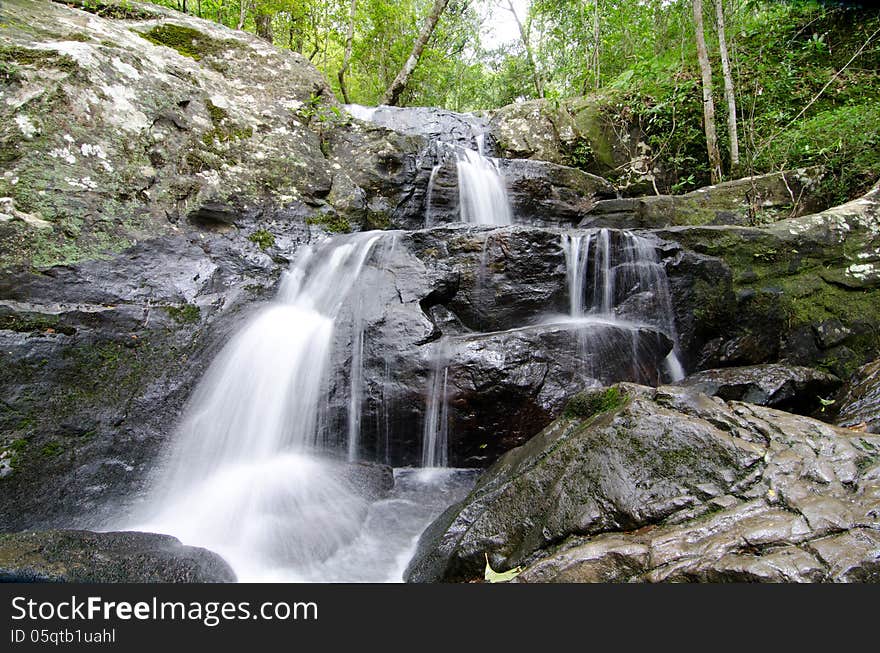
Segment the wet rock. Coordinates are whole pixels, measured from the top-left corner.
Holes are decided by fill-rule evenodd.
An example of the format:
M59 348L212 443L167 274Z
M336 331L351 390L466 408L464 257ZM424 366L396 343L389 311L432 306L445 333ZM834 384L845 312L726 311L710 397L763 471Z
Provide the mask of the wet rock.
M878 525L878 438L764 407L708 397L691 389L668 386L653 389L621 383L615 387L626 401L604 404L605 412L564 416L524 445L507 453L481 477L471 495L438 518L424 533L405 577L411 581L468 580L481 575L485 554L496 571L524 565L519 582L628 581L861 581L878 579L876 532Z
M394 478L393 469L387 465L366 461L345 464L341 469L343 479L350 484L356 495L370 501L375 501L386 498L394 487Z
M7 582L129 583L202 583L235 582L235 574L226 562L218 555L206 549L182 545L178 539L167 535L136 532L95 532L71 530L52 530L0 534L0 580Z
M540 161L517 159L499 159L499 168L505 179L516 224L525 224L537 226L564 226L577 224L581 219L601 197L614 197L615 191L608 181L600 177L583 172L577 169Z
M820 167L771 173L729 181L706 187L681 195L650 195L642 197L603 200L596 203L580 223L579 227L600 227L653 229L674 225L757 225L816 212L824 208L813 193L825 173Z
M679 322L693 324L692 331L703 347L688 360L690 370L781 361L793 365L815 367L845 378L880 353L876 336L880 316L873 273L880 241L880 222L878 218L878 191L877 187L863 197L816 214L783 220L759 228L730 226L671 227L652 231L662 240L675 242L687 256L714 257L729 269L729 282L724 275L695 277L693 286L674 281L673 290L690 308L693 317L679 316ZM671 281L674 276L672 270L684 259L672 249L667 264ZM692 267L686 264L681 270L686 278Z
M845 392L839 402L839 410L836 423L844 427L863 429L868 432L875 433L880 432L880 360L876 360L861 367L855 374L845 389Z
M840 378L809 368L776 364L760 365L706 370L692 375L681 381L681 385L693 388L710 396L716 396L726 401L736 400L776 408L790 412L810 415L824 410L820 399L829 399L841 385Z
M466 467L483 465L508 450L525 442L560 414L573 388L580 388L620 379L656 384L662 379L662 364L673 345L665 334L648 328L631 328L614 324L572 322L542 325L485 334L459 336L436 344L438 363L443 367L451 465Z

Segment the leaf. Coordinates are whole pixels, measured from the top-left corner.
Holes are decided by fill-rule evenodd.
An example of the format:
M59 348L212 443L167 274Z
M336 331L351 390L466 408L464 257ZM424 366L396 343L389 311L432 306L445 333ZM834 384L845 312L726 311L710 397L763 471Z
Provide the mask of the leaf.
M487 582L492 583L508 582L520 574L522 570L522 566L515 567L515 568L505 572L497 572L492 569L489 563L488 554L484 554L486 559L486 566L484 574L484 577Z

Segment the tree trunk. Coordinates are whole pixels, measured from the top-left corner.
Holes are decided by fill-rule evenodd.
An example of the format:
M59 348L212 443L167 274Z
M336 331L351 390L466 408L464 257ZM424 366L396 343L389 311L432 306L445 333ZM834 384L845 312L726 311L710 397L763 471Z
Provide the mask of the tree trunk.
M273 44L274 38L272 28L273 14L269 13L258 13L255 17L256 32L259 37Z
M721 180L721 160L717 142L714 106L712 90L712 74L706 46L703 25L703 11L702 0L692 0L698 58L702 79L702 86L704 122L704 127L707 144L707 150L710 167L711 182L715 184Z
M338 73L338 79L343 97L344 103L349 104L350 102L344 78L349 68L352 51L353 40L356 9L356 4L357 0L351 0L349 21L342 66Z
M248 4L248 0L240 0L240 11L239 20L237 26L237 30L243 30L247 15Z
M398 103L400 96L405 89L411 75L419 61L423 51L447 5L449 0L435 0L432 10L426 19L409 55L404 65L384 94L381 103L394 106Z
M593 57L594 84L597 91L600 87L600 26L599 19L600 15L599 8L599 0L594 0L593 33L594 46Z
M737 118L735 94L726 40L723 7L723 0L714 0L716 12L718 36L724 83L724 92L727 105L727 122L730 145L730 162L732 171L739 167L739 150L737 128Z
M530 44L530 40L516 12L511 0L508 0L508 7L514 18L518 27L522 43L526 51L527 58L529 65L532 70L533 82L536 91L537 97L544 98L543 88Z

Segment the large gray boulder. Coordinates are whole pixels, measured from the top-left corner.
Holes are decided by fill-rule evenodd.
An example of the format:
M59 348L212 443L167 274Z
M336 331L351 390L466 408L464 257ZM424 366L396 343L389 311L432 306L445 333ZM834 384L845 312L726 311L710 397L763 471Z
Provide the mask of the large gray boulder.
M795 581L877 580L880 576L880 459L879 438L768 408L717 399L686 389L666 385L656 389L620 384L573 401L565 415L527 443L503 456L481 477L471 495L438 518L424 533L405 577L411 581L470 580L482 574L486 555L496 571L525 565L522 581L788 580Z
M96 532L76 530L50 530L0 534L0 582L131 583L204 583L235 582L236 576L230 567L219 555L202 548L185 546L172 536L138 532Z

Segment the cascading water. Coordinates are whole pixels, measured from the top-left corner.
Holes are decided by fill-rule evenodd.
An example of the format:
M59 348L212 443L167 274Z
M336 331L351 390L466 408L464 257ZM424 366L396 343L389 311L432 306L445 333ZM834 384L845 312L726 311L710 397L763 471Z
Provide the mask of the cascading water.
M675 344L664 363L669 380L679 380L685 376L677 351L677 337L668 280L655 248L649 240L626 231L600 229L595 232L562 234L562 246L565 257L569 291L570 317L577 319L591 316L617 323L631 323L626 317L635 317L637 322L650 324L666 334Z
M330 371L333 337L341 307L352 294L361 272L382 234L371 232L333 239L319 246L302 248L282 281L276 300L252 317L216 357L192 397L164 467L139 521L124 528L173 534L186 543L203 546L224 555L241 580L399 580L411 541L433 515L416 511L395 533L400 548L369 562L363 559L379 550L369 535L377 520L390 520L389 510L401 502L400 493L419 494L430 489L412 481L387 500L369 503L347 477L345 464L322 453L321 414L327 407L326 380ZM359 413L363 335L362 325L355 323L350 392L352 410ZM349 430L348 456L357 457L357 420ZM352 559L360 560L360 572L352 572Z
M456 149L457 173L458 177L461 220L467 223L500 226L513 224L512 212L504 180L493 160L477 151L460 147Z
M429 384L429 388L422 442L422 456L421 460L423 468L446 467L448 463L448 345L446 339L441 339L438 343Z

